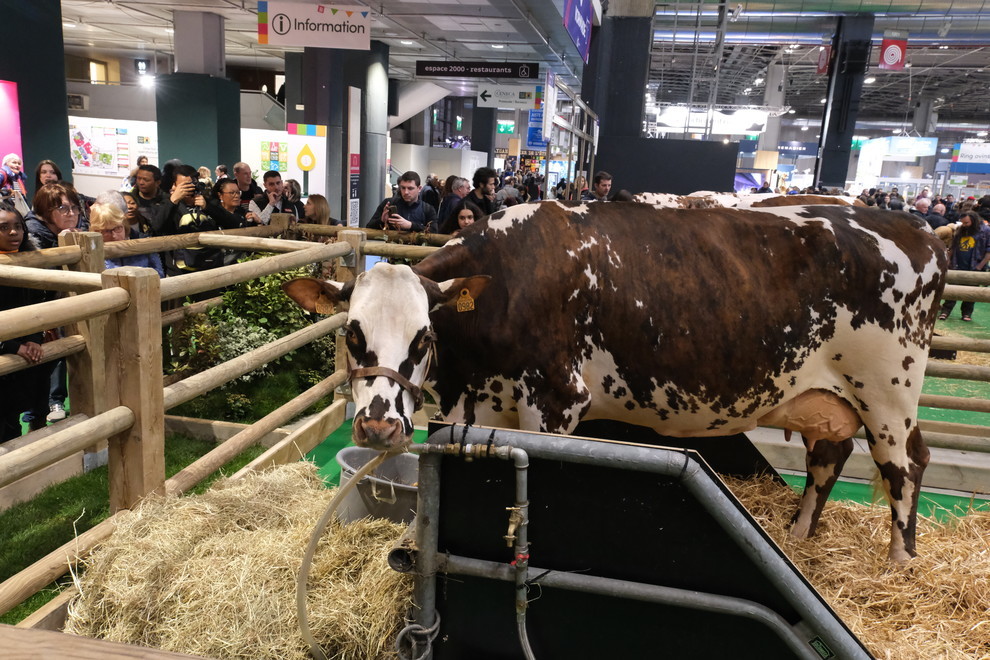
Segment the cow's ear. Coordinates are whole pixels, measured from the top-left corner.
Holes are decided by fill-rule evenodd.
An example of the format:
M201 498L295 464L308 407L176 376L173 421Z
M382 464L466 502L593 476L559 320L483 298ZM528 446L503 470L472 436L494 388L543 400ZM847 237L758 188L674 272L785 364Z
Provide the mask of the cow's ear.
M306 311L326 315L332 314L334 306L346 301L349 297L352 288L338 282L318 280L314 278L297 278L282 284L283 291Z
M475 299L479 298L491 280L491 276L483 275L464 277L437 283L442 296L434 308L445 305L455 306L458 312L473 311Z

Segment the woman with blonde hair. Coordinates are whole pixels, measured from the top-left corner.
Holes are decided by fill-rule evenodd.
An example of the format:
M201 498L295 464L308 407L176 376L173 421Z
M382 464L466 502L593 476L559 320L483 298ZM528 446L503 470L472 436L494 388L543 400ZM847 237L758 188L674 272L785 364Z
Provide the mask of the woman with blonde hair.
M199 182L203 184L207 187L213 187L213 182L211 178L211 173L210 169L202 165L197 171L199 179Z
M304 221L312 224L331 225L339 224L339 222L331 218L330 209L328 201L323 195L317 194L312 194L308 198L304 208L305 214Z
M119 241L128 239L129 230L127 226L126 214L119 205L111 202L93 204L90 211L90 230L101 233L105 242ZM107 258L104 265L107 269L125 266L134 266L154 269L161 278L165 276L160 258L157 253L124 256L113 259Z

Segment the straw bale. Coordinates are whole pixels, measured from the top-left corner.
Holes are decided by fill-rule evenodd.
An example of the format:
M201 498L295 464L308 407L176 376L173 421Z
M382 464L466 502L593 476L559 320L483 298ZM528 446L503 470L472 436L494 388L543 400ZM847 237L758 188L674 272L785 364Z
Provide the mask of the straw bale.
M890 511L886 503L870 506L849 502L827 502L814 538L801 540L789 537L790 518L798 503L798 494L766 478L746 481L723 477L731 490L861 641L879 658L961 660L990 659L990 511L970 511L968 515L943 523L920 516L917 529L919 555L905 566L891 565L886 556L890 525Z
M236 480L220 482L205 494L191 497L150 497L86 563L84 572L76 581L82 595L71 604L65 632L214 658L309 658L308 649L298 630L295 602L295 579L312 530L334 493L324 488L312 463L300 462ZM344 526L334 522L321 541L311 570L308 614L313 634L331 658L394 658L393 643L411 601L412 579L389 569L384 557L404 528L384 520L367 519Z

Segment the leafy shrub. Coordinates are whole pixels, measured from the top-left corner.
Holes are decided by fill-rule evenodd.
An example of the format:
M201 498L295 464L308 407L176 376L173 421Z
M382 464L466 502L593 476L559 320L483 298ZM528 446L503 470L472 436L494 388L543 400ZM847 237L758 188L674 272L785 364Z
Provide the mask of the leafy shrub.
M250 324L247 320L234 314L232 309L216 308L218 313L212 315L212 319L218 334L222 339L217 348L218 362L225 362L272 342L278 339L278 335L267 329ZM256 378L272 374L268 363L261 367L238 378L247 383Z
M173 329L171 340L172 357L171 362L172 372L186 376L196 374L209 368L220 362L219 351L221 346L220 335L217 328L205 314L198 314L188 318L183 324Z
M311 270L307 265L293 270L268 275L233 286L223 294L223 307L211 309L211 314L219 314L221 310L243 319L250 325L265 329L280 337L286 335L310 325L311 321L306 312L284 294L281 288L283 283L295 278L309 276ZM241 261L259 259L264 254L254 254Z
M225 412L225 417L229 420L235 420L247 417L251 411L252 401L246 395L239 393L231 393L226 396L227 408Z

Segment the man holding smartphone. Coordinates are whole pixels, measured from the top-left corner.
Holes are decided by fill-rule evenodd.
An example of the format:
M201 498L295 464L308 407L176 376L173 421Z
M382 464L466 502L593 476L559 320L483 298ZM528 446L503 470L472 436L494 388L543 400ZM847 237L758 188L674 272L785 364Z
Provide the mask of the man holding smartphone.
M405 231L423 231L429 229L436 232L437 226L437 214L434 207L420 199L421 183L419 175L412 171L407 171L401 175L398 181L399 196L383 200L366 226L372 229L383 229Z

